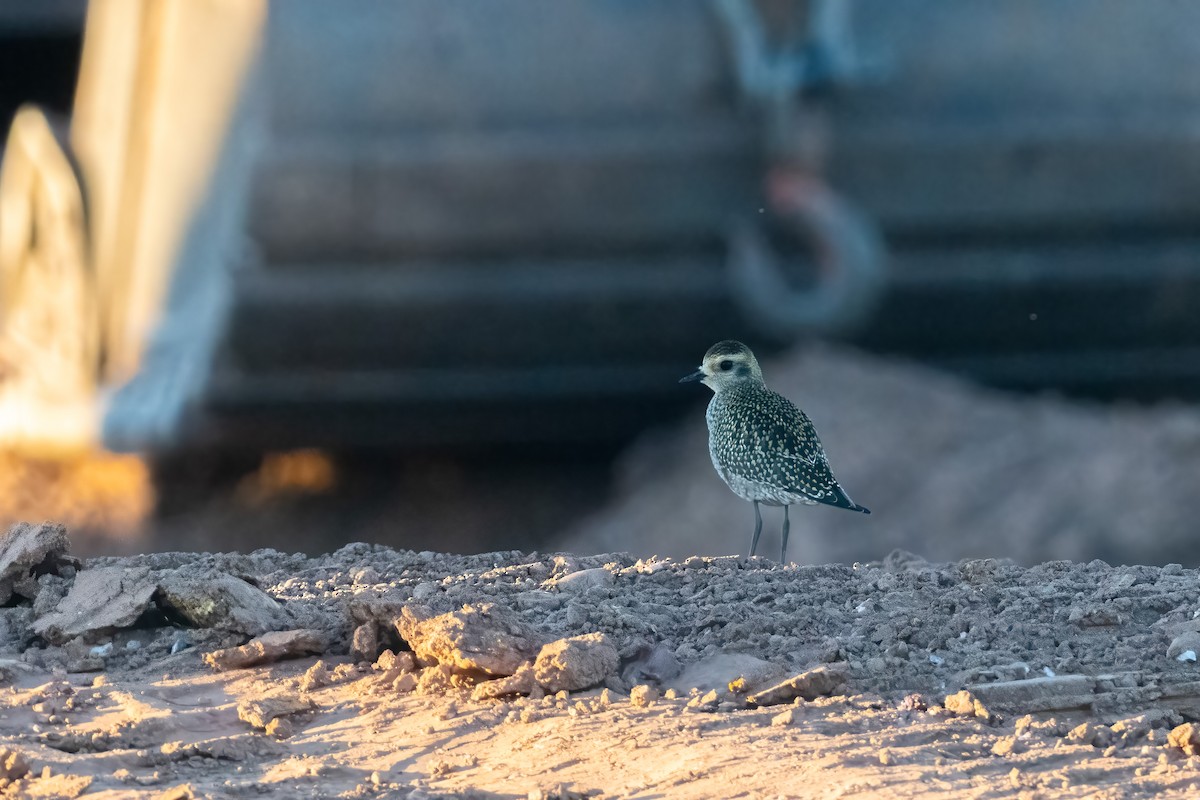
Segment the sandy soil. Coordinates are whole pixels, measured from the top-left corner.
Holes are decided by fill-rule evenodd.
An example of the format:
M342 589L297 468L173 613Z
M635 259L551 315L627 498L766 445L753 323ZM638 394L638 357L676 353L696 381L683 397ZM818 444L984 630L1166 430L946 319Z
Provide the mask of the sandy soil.
M583 557L513 552L458 556L355 544L318 558L263 550L248 554L166 554L73 561L62 528L25 526L9 531L0 548L0 671L10 688L0 695L0 764L11 797L853 797L1148 797L1193 792L1200 784L1200 666L1200 573L1178 567L1111 567L1103 563L1051 562L1028 568L993 559L934 565L899 551L878 563L800 567L738 557L641 560L622 554Z

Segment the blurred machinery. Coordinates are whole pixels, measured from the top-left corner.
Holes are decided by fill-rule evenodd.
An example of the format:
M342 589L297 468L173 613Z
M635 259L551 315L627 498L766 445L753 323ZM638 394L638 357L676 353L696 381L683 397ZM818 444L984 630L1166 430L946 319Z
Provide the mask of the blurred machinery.
M39 107L25 106L14 115L0 174L0 442L39 452L70 452L94 447L109 416L123 420L141 412L119 401L120 389L153 372L148 353L169 335L207 339L223 313L232 276L231 241L239 238L245 208L234 205L238 187L213 169L225 160L235 138L229 134L242 84L256 58L265 5L261 2L162 3L137 0L100 0L89 6L76 94L69 124L59 124ZM144 444L165 443L179 429L184 407L201 395L209 365L195 344L176 350L171 379L151 381L160 394L145 418Z
M585 4L426 0L384 4L311 0L91 0L70 128L56 128L36 106L14 119L0 179L0 437L41 447L71 447L100 438L113 449L161 452L200 447L395 447L619 441L687 400L674 384L701 344L732 335L757 345L833 333L878 350L918 356L997 384L1108 396L1195 395L1200 385L1200 327L1190 309L1199 295L1200 162L1200 49L1193 45L1200 7L1167 2L1036 0L754 2L750 0L597 0Z

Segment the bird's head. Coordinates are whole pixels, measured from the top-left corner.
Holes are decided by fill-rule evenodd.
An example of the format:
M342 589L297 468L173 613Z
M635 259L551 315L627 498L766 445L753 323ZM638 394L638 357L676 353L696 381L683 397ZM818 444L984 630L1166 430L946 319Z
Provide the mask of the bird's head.
M724 340L714 345L706 352L699 369L695 372L681 379L679 383L699 381L716 392L747 382L764 382L760 366L749 348L740 342L732 340Z

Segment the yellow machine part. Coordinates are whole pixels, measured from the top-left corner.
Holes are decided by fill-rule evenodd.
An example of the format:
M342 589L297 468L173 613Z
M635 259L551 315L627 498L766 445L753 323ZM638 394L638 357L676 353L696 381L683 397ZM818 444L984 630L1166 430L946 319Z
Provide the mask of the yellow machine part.
M97 434L96 367L99 350L95 284L88 258L82 194L76 176L45 115L38 108L24 107L15 115L0 171L0 443L10 447L41 451L71 449L95 440Z
M195 210L203 198L245 78L255 58L267 9L266 0L93 0L89 3L80 73L66 147L40 109L25 107L15 118L0 167L0 446L44 453L88 449L97 445L105 389L123 384L136 373L145 344L158 323L175 259Z

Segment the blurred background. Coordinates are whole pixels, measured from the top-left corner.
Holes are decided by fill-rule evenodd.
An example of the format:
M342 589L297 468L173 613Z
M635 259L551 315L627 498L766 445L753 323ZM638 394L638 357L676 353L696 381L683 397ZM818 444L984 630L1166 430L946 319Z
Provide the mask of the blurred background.
M715 340L738 337L756 349L770 384L810 412L846 490L875 512L870 518L821 507L793 514L794 555L800 562L874 560L899 547L933 560L977 556L1195 564L1200 547L1193 509L1200 462L1200 136L1200 6L1169 0L959 0L606 0L569 4L514 0L410 0L404 3L238 0L33 0L0 6L0 116L9 126L0 157L0 521L63 519L82 554L269 547L318 553L355 540L432 550L563 549L709 556L745 550L753 513L712 474L704 438L705 390L677 385ZM769 515L761 552L771 552L779 514Z

